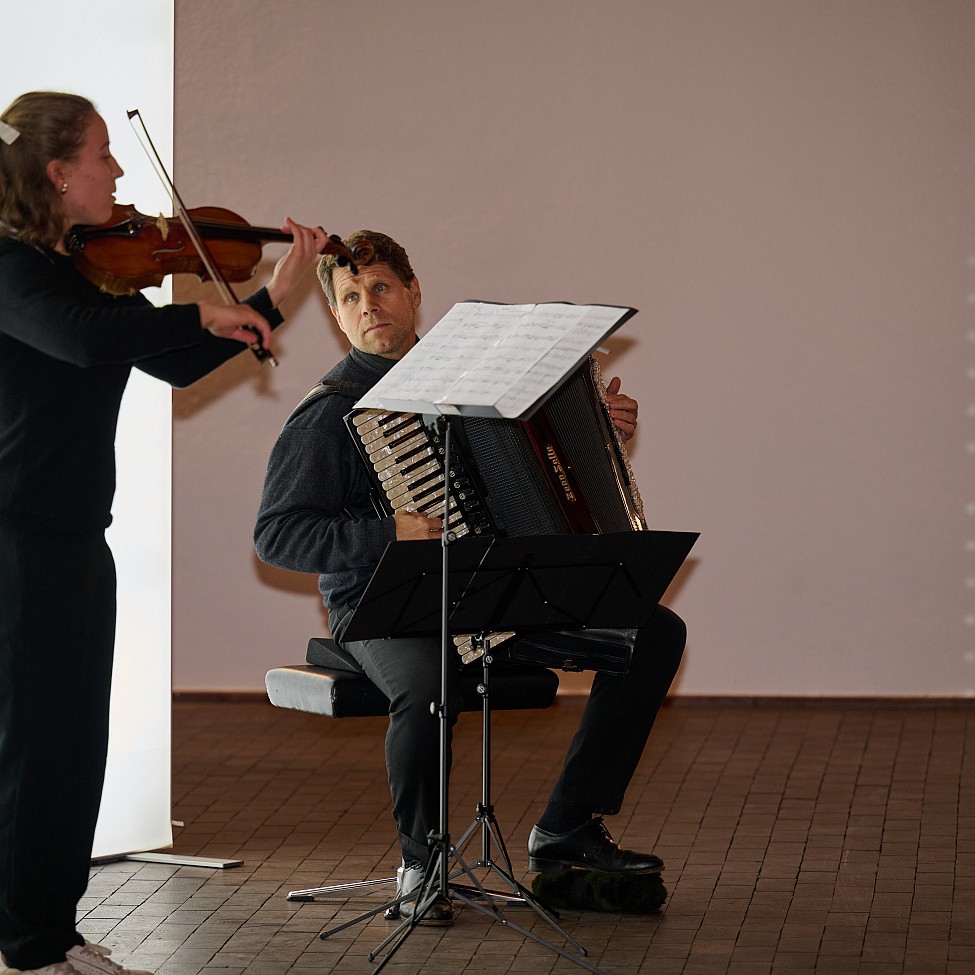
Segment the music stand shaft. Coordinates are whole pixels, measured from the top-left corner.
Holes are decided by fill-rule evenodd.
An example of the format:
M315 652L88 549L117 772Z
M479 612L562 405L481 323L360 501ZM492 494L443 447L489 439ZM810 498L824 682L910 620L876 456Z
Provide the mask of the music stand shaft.
M429 837L430 856L427 867L428 873L432 864L436 869L436 879L428 875L416 900L412 916L370 953L369 960L374 961L380 952L387 951L374 971L378 975L418 925L426 910L439 897L450 898L448 862L451 856L455 858L479 895L492 906L488 906L459 891L458 896L466 904L595 975L603 975L598 968L507 919L494 908L486 891L451 844L449 833L449 789L448 736L450 725L448 677L453 648L450 631L449 550L454 538L447 526L450 511L449 484L451 433L449 422L441 415L436 422L444 429L444 527L442 538L441 634L441 697L437 710L439 725L439 794L440 802L438 832ZM524 896L526 902L584 956L587 952L544 912L530 896ZM484 661L485 679L482 725L487 748L490 743L490 727L488 715L488 658ZM484 863L504 876L491 859L487 827L483 837ZM485 762L482 774L483 797L490 797L489 762ZM511 877L510 884L525 895L529 894ZM493 820L493 809L488 814Z

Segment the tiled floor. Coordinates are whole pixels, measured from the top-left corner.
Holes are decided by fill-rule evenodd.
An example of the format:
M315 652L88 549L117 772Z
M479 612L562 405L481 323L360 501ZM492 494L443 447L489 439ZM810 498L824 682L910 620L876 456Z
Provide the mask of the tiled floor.
M975 707L786 703L751 706L679 701L663 710L622 814L608 823L623 845L656 851L668 862L664 877L670 895L662 913L650 916L562 912L561 924L589 951L588 960L607 975L686 973L806 973L975 973ZM396 862L383 765L384 719L328 720L275 709L262 701L177 704L174 708L174 818L186 822L176 833L174 853L243 858L245 865L227 871L120 861L95 867L81 927L90 938L114 947L117 960L166 975L371 972L368 955L393 927L378 917L324 941L317 934L333 921L382 902L377 896L303 905L285 900L288 890L389 874ZM530 883L524 845L579 716L579 699L560 700L551 710L495 715L494 796L498 819L520 878ZM584 970L466 907L451 929L417 929L383 970L394 973L570 973ZM471 821L480 787L478 715L463 715L457 738L450 832L456 840ZM514 908L507 916L547 938L552 934L545 924Z

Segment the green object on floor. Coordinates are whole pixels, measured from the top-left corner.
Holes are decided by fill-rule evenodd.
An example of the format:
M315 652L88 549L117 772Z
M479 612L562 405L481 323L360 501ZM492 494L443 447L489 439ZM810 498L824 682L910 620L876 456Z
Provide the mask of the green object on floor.
M667 891L659 874L630 874L621 872L588 871L574 868L550 873L539 873L532 881L532 892L542 903L555 908L617 913L657 913L667 897Z

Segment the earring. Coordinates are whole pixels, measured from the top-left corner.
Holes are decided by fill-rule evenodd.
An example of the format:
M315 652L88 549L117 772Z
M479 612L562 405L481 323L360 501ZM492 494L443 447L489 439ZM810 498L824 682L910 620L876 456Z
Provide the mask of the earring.
M62 195L67 193L68 188L68 184L66 182L61 185L60 191Z

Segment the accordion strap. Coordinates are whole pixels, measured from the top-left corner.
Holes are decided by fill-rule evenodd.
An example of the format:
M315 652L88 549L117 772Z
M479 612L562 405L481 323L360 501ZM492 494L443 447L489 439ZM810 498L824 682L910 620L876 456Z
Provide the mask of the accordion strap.
M286 426L303 413L312 405L326 395L335 394L344 396L355 401L367 392L367 388L363 384L323 379L312 387L298 403L285 422Z

